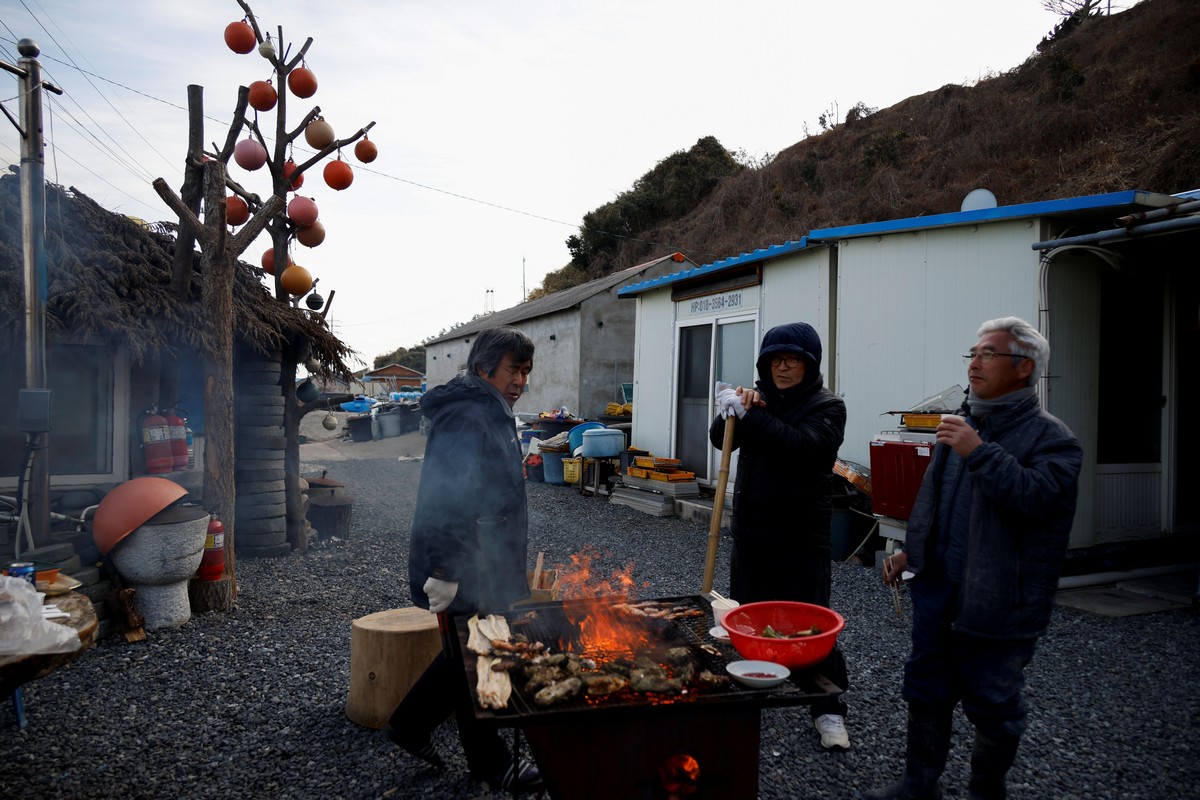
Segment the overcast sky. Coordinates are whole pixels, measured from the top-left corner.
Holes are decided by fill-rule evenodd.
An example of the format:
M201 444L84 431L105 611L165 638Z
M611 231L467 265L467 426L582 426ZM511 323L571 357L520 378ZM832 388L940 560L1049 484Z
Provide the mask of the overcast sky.
M480 0L312 2L308 0L258 0L251 5L265 31L282 30L293 49L314 38L306 60L320 84L310 101L288 98L291 126L315 103L342 138L371 122L380 157L368 167L347 155L356 172L352 187L336 193L311 169L301 193L316 199L328 236L317 249L295 245L293 260L313 271L323 295L336 291L330 315L334 331L369 363L376 355L411 346L486 310L509 308L570 259L564 244L587 212L613 199L662 159L712 134L728 149L762 159L820 131L818 117L836 110L839 119L857 102L882 108L949 83L969 85L1022 63L1057 20L1036 0L859 0L845 3L759 0L612 0L584 2ZM47 95L47 181L78 188L112 211L154 221L173 218L149 184L160 176L178 191L187 139L186 86L205 86L206 142L224 141L239 84L271 78L268 63L255 53L237 56L223 44L223 28L243 15L235 0L0 0L0 59L17 63L16 39L28 37L39 43L47 79L66 90L62 98ZM19 137L12 125L0 122L0 163L19 162ZM255 192L270 191L265 172L248 173L231 163L231 175ZM0 101L18 114L16 79L1 72ZM264 235L241 258L256 265L269 243Z

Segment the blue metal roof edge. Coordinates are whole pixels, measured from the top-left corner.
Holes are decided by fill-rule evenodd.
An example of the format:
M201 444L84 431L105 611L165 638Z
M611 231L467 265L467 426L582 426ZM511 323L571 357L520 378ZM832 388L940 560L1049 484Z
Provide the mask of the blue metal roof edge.
M805 249L808 245L808 237L803 237L797 241L791 241L721 260L696 268L673 273L622 287L617 291L618 297L630 297L654 288L659 288L687 279L691 279L718 272L737 266L777 257Z
M1169 197L1169 195L1139 190L1126 190L1117 192L957 212L837 227L811 231L808 236L810 241L819 242L919 229L925 229L1073 212L1116 206L1137 205L1161 206L1161 202L1147 202L1153 197Z

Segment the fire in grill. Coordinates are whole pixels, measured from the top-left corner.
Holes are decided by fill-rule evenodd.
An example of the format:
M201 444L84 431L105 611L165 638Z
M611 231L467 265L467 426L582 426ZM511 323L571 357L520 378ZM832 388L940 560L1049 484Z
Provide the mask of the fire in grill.
M513 691L505 709L487 708L476 699L476 716L521 728L528 739L553 797L693 798L755 796L757 791L759 716L762 707L809 704L840 690L815 671L794 672L790 680L769 689L748 688L729 679L725 667L739 656L728 644L711 639L708 632L713 622L708 602L701 596L683 596L636 602L617 598L558 601L525 606L506 615L511 631L533 643L542 642L555 659L574 659L581 685L573 695L548 704L535 699L545 682L531 681L528 663L518 658L510 670ZM457 632L473 692L478 684L475 655L466 647L470 632L466 621L459 619ZM613 691L589 694L583 678L616 674L629 683ZM642 678L659 676L661 684L634 681L633 675L640 671Z

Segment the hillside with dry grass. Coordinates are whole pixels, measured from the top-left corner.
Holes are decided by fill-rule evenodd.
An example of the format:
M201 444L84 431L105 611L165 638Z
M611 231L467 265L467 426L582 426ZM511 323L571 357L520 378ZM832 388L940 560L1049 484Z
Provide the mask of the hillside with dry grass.
M878 111L857 106L834 128L796 143L762 165L742 168L714 183L687 214L624 234L618 245L583 264L578 259L546 277L539 294L556 291L663 255L666 245L704 263L799 238L818 228L957 211L964 196L973 188L987 188L1005 205L1131 189L1175 193L1200 187L1200 2L1195 0L1145 0L1124 13L1090 18L1014 69L971 86L947 85Z

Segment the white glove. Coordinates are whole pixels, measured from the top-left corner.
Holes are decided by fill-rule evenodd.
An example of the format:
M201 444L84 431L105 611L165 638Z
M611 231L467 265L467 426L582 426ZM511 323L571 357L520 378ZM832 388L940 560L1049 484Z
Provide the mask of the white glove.
M715 386L717 407L722 417L727 419L731 414L740 419L745 415L746 411L741 398L732 386L723 382L717 382Z
M457 593L459 585L457 581L445 581L429 577L423 586L423 590L429 599L429 611L433 613L440 613L446 610L453 601Z

